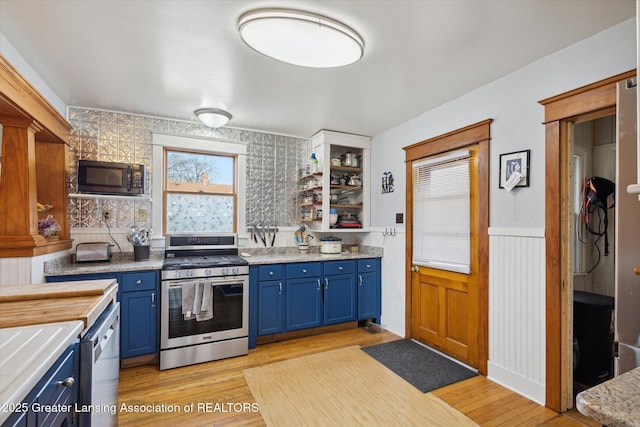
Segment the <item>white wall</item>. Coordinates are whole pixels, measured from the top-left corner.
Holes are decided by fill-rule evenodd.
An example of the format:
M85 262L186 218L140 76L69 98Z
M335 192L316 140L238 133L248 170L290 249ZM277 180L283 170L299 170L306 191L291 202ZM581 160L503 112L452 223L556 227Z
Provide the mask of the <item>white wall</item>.
M544 161L544 109L538 101L635 68L636 64L636 24L634 18L535 62L500 79L373 137L372 142L372 188L379 188L378 181L384 171L393 171L396 187L394 193L384 194L376 190L372 194L372 227L394 226L395 212L404 212L406 183L403 147L490 118L494 120L491 126L491 138L490 226L518 230L525 228L544 229L545 166ZM383 322L396 333L404 334L404 299L390 298L389 286L395 291L398 280L404 280L404 251L398 250L400 237L384 244L383 274L396 280L383 280ZM530 187L516 189L511 193L498 189L499 154L531 149ZM544 401L543 386L533 390L518 379L538 383L539 379L515 366L502 366L502 379L505 385L537 401ZM517 317L521 325L536 334L544 333L544 306L541 302L531 314ZM541 348L512 348L515 357L524 361L522 365L544 364L545 349ZM499 295L495 295L490 281L490 312L492 318L500 317L510 309L499 304ZM503 354L495 354L505 347L495 345L496 335L489 333L490 349L489 361L504 360ZM544 281L533 290L535 300L544 301ZM491 269L506 268L504 260L491 259ZM469 64L469 73L476 67L491 66L489 64ZM489 277L500 277L499 271L489 271ZM501 326L490 324L490 331ZM521 295L523 302L527 295Z

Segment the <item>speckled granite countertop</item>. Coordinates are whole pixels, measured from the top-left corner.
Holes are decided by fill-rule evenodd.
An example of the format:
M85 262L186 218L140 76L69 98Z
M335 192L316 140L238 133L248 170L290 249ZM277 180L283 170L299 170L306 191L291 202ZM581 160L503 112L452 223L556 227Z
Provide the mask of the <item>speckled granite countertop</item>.
M73 262L70 256L46 262L44 266L44 276L87 274L144 270L157 270L162 268L164 257L164 251L152 251L149 260L135 261L133 252L121 252L114 253L111 262L100 262L78 263Z
M577 394L576 405L579 412L609 427L620 426L640 426L640 367Z
M361 246L358 252L353 252L347 251L337 254L321 254L318 246L310 247L310 251L306 253L302 253L295 247L270 248L262 249L248 249L244 250L241 248L241 254L251 265L285 263L302 262L323 261L357 259L383 257L383 248Z
M52 276L121 272L143 270L158 270L162 268L164 257L164 251L152 251L149 260L135 261L132 252L114 253L111 262L101 262L77 263L73 262L70 256L46 262L44 266L44 276ZM383 249L378 247L360 246L358 252L345 251L339 254L321 254L318 246L311 246L309 253L301 253L294 247L254 248L240 248L240 252L250 265L337 260L354 259L383 257Z

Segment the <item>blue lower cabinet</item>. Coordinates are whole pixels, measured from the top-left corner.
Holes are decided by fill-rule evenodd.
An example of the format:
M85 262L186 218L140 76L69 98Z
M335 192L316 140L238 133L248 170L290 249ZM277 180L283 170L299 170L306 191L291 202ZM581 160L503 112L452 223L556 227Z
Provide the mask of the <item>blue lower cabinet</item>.
M158 271L148 270L149 271L126 272L121 274L120 281L121 321L121 333L120 358L126 358L157 353L159 348L158 343L159 306L158 293Z
M286 281L286 308L285 319L287 331L316 327L322 325L322 309L323 305L322 296L322 287L320 277L309 277L311 278L291 279Z
M344 260L250 266L249 347L255 349L257 337L308 328L367 319L380 320L380 258L357 260Z
M347 322L356 320L356 310L357 298L355 277L352 273L347 275L325 276L324 283L324 324L326 325Z
M141 270L135 271L55 276L46 277L47 282L79 281L109 279L115 279L119 283L117 298L121 303L120 350L120 357L125 358L157 353L159 349L158 343L159 339L159 270Z
M258 299L259 303L257 317L258 315L258 335L266 335L285 332L285 293L284 280L271 281L261 282L258 285Z
M372 319L378 323L381 313L381 294L380 271L380 258L368 259L359 260L358 265L358 284L357 288L358 312L357 316L358 320Z
M370 272L365 273L360 273L358 279L358 320L371 319L377 319L380 315L380 295L377 277L376 273Z
M120 358L126 358L154 353L158 350L157 333L157 295L155 291L138 291L136 292L123 292L121 299L121 339Z
M78 388L79 380L79 340L68 347L36 385L2 425L2 427L55 426L62 426L71 427L76 425L77 418L74 410L79 400ZM46 408L55 406L56 410L50 410Z

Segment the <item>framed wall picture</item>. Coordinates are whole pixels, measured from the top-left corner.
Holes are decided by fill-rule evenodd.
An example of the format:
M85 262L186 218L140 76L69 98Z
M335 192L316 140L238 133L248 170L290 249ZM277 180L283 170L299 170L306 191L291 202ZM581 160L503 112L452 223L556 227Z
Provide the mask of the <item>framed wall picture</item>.
M530 182L530 150L525 150L516 152L501 154L500 157L500 165L499 188L505 188L510 190L515 187L528 187Z

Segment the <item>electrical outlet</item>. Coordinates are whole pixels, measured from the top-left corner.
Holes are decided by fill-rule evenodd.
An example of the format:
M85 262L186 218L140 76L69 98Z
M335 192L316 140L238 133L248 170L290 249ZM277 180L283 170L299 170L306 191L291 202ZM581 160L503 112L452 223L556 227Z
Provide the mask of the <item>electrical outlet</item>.
M147 209L138 209L137 212L137 221L140 222L144 222L148 221L149 214Z
M109 210L103 210L103 219L106 223L106 221L110 221L112 218L111 211Z

